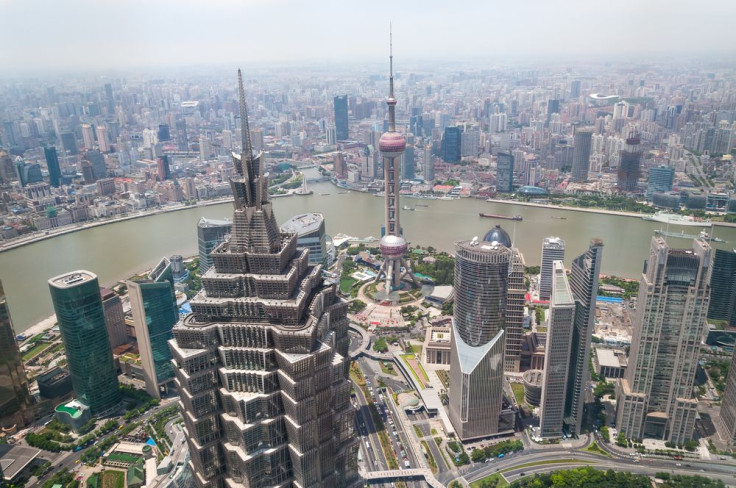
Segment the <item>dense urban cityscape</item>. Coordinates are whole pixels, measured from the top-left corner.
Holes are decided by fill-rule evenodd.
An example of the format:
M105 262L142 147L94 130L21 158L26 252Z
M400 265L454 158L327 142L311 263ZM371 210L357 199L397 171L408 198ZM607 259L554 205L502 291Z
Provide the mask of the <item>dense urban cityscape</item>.
M736 283L736 68L733 61L670 59L617 63L603 60L574 63L418 63L406 58L388 24L385 39L370 41L386 62L357 68L320 66L192 69L0 78L0 486L53 488L440 487L736 487L736 373Z

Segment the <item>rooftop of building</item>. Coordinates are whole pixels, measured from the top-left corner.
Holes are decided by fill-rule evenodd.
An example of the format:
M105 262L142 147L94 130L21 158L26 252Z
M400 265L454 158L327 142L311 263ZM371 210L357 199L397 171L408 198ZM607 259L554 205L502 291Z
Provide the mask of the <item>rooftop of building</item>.
M207 227L219 227L232 226L232 221L225 219L220 220L218 219L210 219L203 217L201 217L198 223L198 227L206 228Z
M537 386L541 387L543 383L544 372L542 370L533 369L525 371L522 377L524 382L528 384L533 386Z
M554 265L553 274L553 289L554 293L551 304L557 306L562 305L570 305L574 304L574 300L572 294L566 275L564 266L561 261L556 261L552 264Z
M22 446L15 444L0 444L0 467L4 480L10 482L41 453L41 450L29 447ZM2 479L0 479L0 484L2 484Z
M83 414L85 410L89 410L89 407L84 404L80 401L75 399L65 404L61 404L56 407L55 411L65 413L69 415L73 418L79 418Z
M62 289L72 288L81 284L97 279L97 275L89 271L83 270L78 270L72 272L60 275L53 278L49 279L49 285Z
M295 233L299 236L311 233L319 229L320 225L324 222L324 216L319 213L307 213L294 216L281 225L281 231L288 233Z
M511 238L507 232L498 224L487 232L483 238L484 242L488 242L492 243L497 242L508 248L511 248L512 244Z
M627 362L624 352L610 349L600 348L596 348L596 356L599 366L617 368L626 366Z

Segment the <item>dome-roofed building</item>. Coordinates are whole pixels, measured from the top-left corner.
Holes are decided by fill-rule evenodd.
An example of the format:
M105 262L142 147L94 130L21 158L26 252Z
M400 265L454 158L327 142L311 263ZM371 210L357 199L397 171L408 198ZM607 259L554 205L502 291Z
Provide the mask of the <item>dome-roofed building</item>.
M490 229L485 235L483 239L486 242L497 242L507 248L512 248L512 243L511 239L509 235L500 225L496 225L496 226Z

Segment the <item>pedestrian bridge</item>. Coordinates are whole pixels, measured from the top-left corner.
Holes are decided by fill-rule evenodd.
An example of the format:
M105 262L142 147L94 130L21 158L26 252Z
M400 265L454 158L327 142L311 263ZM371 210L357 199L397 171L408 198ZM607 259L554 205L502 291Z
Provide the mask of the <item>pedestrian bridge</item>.
M444 488L444 485L441 483L434 477L429 469L414 469L396 470L374 471L366 472L361 469L360 474L364 480L406 480L422 478L430 486L436 488Z

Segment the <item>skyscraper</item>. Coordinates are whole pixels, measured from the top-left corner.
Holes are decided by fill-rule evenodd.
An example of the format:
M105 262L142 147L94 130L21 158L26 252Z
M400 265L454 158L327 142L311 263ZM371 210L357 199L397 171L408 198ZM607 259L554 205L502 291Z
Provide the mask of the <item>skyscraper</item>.
M60 186L60 178L61 174L59 162L56 150L56 148L52 146L53 147L44 147L44 153L49 173L50 186L57 188Z
M81 124L81 130L83 139L84 147L85 149L89 150L93 149L94 145L94 135L92 126L89 124Z
M674 169L664 165L660 165L649 170L649 175L647 191L647 197L650 198L654 193L661 192L667 192L672 191L674 179Z
M158 178L160 181L169 180L171 179L171 174L168 156L164 154L157 159L157 168Z
M380 248L383 259L383 263L375 280L377 282L385 278L385 291L387 295L392 291L400 288L402 278L407 277L417 286L419 285L404 258L408 245L403 235L400 223L399 197L400 193L400 161L406 146L406 141L402 135L396 131L395 108L397 101L394 96L393 64L392 45L391 43L390 56L390 79L389 94L387 101L389 114L388 131L383 134L379 141L379 148L384 161L385 223L385 233L380 242Z
M411 180L415 179L415 171L416 167L415 162L415 156L414 147L409 144L406 148L401 161L401 180Z
M319 213L307 213L296 215L281 225L281 232L298 235L297 246L298 249L303 248L309 249L309 263L326 265L327 260L326 239L324 216Z
M710 273L711 247L704 239L695 240L691 249L671 249L663 238L654 236L640 282L636 315L633 322L634 331L627 370L617 389L617 428L629 438L652 437L679 444L692 439L697 411L697 401L693 395L694 383L710 295Z
M225 220L219 220L209 219L202 217L199 221L197 227L198 238L199 270L202 276L212 265L212 261L210 257L212 250L225 240L225 236L231 233L232 226L232 222Z
M68 367L77 399L89 407L92 415L99 415L116 407L121 399L118 381L107 331L97 276L89 271L79 270L49 279L49 287L67 357Z
M179 319L173 285L173 275L169 259L164 257L153 269L144 280L127 281L132 314L146 387L147 394L160 399L160 388L173 381L174 377L171 352L167 342L173 337L172 329Z
M423 170L423 177L424 181L428 182L432 182L435 178L434 157L432 153L432 147L429 143L424 149Z
M588 127L584 127L575 129L571 181L576 182L585 182L588 178L593 130Z
M499 152L497 156L496 187L497 191L508 193L513 192L514 156L507 152Z
M461 145L462 137L461 128L456 126L445 127L443 138L442 136L442 159L446 162L459 162L461 159Z
M732 326L736 326L736 250L728 251L716 248L710 283L711 287L711 297L708 312L708 318L712 319L725 321Z
M113 350L123 344L128 342L127 326L125 322L125 314L123 308L122 301L118 295L113 291L107 288L101 288L100 291L104 314L110 345Z
M466 440L484 437L499 433L499 419L503 404L505 325L509 271L512 258L511 239L503 229L496 227L487 233L483 240L460 241L455 246L456 258L454 276L455 297L453 334L450 355L450 374L449 415L459 439Z
M23 426L33 418L32 403L29 392L21 355L13 328L12 320L3 287L0 281L0 427Z
M308 265L308 250L296 250L297 235L280 233L268 194L268 178L263 173L262 154L252 153L242 78L239 71L239 88L243 146L241 155L232 154L236 173L230 180L235 200L232 236L212 253L213 267L202 276L204 290L191 299L192 313L174 328L174 339L170 342L196 487L251 486L350 486L357 476L357 444L354 434L354 410L351 405L348 366L347 304L338 299L335 286L322 283L320 266Z
M77 155L79 151L76 143L76 139L74 133L70 132L66 132L61 134L61 141L64 151L69 152L70 155Z
M621 152L618 173L618 190L621 192L631 192L636 191L638 179L641 172L640 167L642 154L639 147L640 143L640 137L638 133L632 132L627 136L625 148Z
M542 393L540 421L540 437L560 437L563 432L563 425L565 410L565 396L567 389L571 350L571 343L574 325L575 311L576 306L562 260L554 260L552 264L550 312L544 363L544 380L542 388Z
M549 300L552 292L553 262L558 260L563 261L565 252L565 242L561 238L552 236L544 238L542 250L540 271L539 288L539 299L543 301Z
M103 125L97 125L96 128L97 139L99 150L100 152L105 153L109 152L110 148L108 142L108 133L107 128Z
M86 158L91 164L93 173L95 180L101 179L107 177L107 169L105 161L105 157L100 151L94 150L90 150L86 152Z
M519 372L521 360L521 344L523 332L524 310L526 302L527 287L525 285L525 264L523 256L518 248L512 247L512 255L508 278L508 286L506 302L504 367L505 372Z
M726 385L722 400L719 414L719 418L722 428L725 432L730 443L736 443L736 374L731 373L736 371L736 349L732 355L729 373L726 379ZM714 273L715 271L715 263L714 265Z
M570 434L575 435L580 435L584 412L585 394L588 382L589 374L590 348L595 321L596 300L603 250L603 242L599 239L591 239L589 247L587 251L573 260L571 270L570 284L575 302L575 315L571 346L571 352L567 388L565 399L565 423Z
M341 141L349 139L348 112L348 102L347 95L334 97L334 110L336 134L336 139Z

